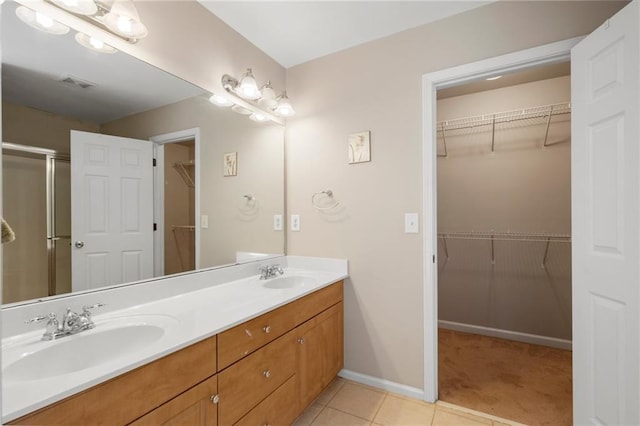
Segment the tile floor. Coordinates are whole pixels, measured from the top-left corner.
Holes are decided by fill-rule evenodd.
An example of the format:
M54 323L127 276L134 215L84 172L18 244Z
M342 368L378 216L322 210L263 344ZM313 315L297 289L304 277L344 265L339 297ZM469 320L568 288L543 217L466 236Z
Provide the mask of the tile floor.
M487 425L492 426L519 425L509 421L440 402L432 404L398 395L343 379L338 377L301 415L295 422L293 426L358 426L362 425L383 426L407 426L411 425L442 426L448 425L465 426Z

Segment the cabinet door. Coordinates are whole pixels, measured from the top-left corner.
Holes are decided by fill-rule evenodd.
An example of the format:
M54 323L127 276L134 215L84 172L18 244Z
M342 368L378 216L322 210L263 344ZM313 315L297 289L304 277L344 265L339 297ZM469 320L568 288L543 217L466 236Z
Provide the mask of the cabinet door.
M291 425L298 415L298 410L296 390L296 377L295 375L290 378L275 391L237 422L234 426L262 426L266 425L273 426L286 426Z
M300 407L300 411L304 410L321 392L333 379L343 367L343 303L340 302L300 326L296 329L298 348L298 369L297 373Z
M173 426L183 425L186 426L217 426L217 389L218 387L217 376L213 376L205 381L182 394L169 401L132 423L132 425L139 426L147 425L152 426L160 425Z

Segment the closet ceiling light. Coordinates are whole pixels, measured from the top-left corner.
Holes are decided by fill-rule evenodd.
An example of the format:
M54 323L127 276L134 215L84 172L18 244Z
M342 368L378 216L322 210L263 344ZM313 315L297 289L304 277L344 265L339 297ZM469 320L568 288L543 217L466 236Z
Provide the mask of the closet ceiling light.
M58 22L46 15L23 6L16 7L15 13L19 19L31 27L50 34L59 35L63 35L69 33L69 27Z
M55 4L60 7L70 12L83 15L93 15L97 13L98 9L97 4L92 0L50 0Z
M105 53L114 53L118 50L112 47L106 44L101 40L83 33L78 32L75 36L75 40L81 45L87 48L98 52Z
M502 78L502 75L499 75L497 76L486 78L487 81L492 81Z

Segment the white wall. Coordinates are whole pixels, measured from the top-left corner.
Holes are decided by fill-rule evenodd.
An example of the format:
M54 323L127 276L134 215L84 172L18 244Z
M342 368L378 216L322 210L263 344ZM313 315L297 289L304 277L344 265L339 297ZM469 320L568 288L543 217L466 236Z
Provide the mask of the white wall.
M288 212L301 214L301 232L287 234L288 254L341 257L350 259L350 277L345 286L345 369L419 388L423 388L423 328L422 235L403 233L404 212L421 212L422 198L422 121L421 76L426 73L589 33L623 6L622 2L603 1L505 2L501 1L446 19L324 57L287 70L288 93L296 102L297 116L287 123L287 190ZM347 135L364 130L371 130L372 163L347 165ZM344 208L338 215L320 214L310 204L311 193L330 187Z

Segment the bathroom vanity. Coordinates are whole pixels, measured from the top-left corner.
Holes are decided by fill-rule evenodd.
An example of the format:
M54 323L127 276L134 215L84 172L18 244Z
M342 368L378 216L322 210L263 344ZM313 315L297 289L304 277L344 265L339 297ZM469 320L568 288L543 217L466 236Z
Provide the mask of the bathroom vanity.
M99 335L111 322L123 317L153 318L151 312L162 312L177 319L177 324L170 323L165 333L183 341L165 354L158 345L159 356L147 355L135 362L127 355L117 360L69 374L17 383L17 378L5 380L4 397L15 414L8 424L117 424L156 425L160 424L253 425L289 425L334 378L343 366L343 280L346 276L346 261L344 271L315 271L310 268L285 267L283 276L264 280L255 275L126 309L96 316L96 328L83 333ZM32 402L43 407L29 411L28 396L9 396L6 392L26 392L30 386L34 396L40 387L80 379L83 374L86 379L85 386L78 383L65 391L63 384L55 396L37 397ZM10 356L3 364L3 373L17 361ZM13 337L17 341L37 337L32 331L26 336ZM257 264L236 267L245 272L257 268ZM11 352L10 346L17 342L2 342L5 352ZM83 339L82 333L60 339ZM47 405L46 400L70 394ZM193 274L216 274L215 270ZM38 342L35 346L57 342ZM180 305L172 311L165 307ZM164 340L165 347L174 341Z

